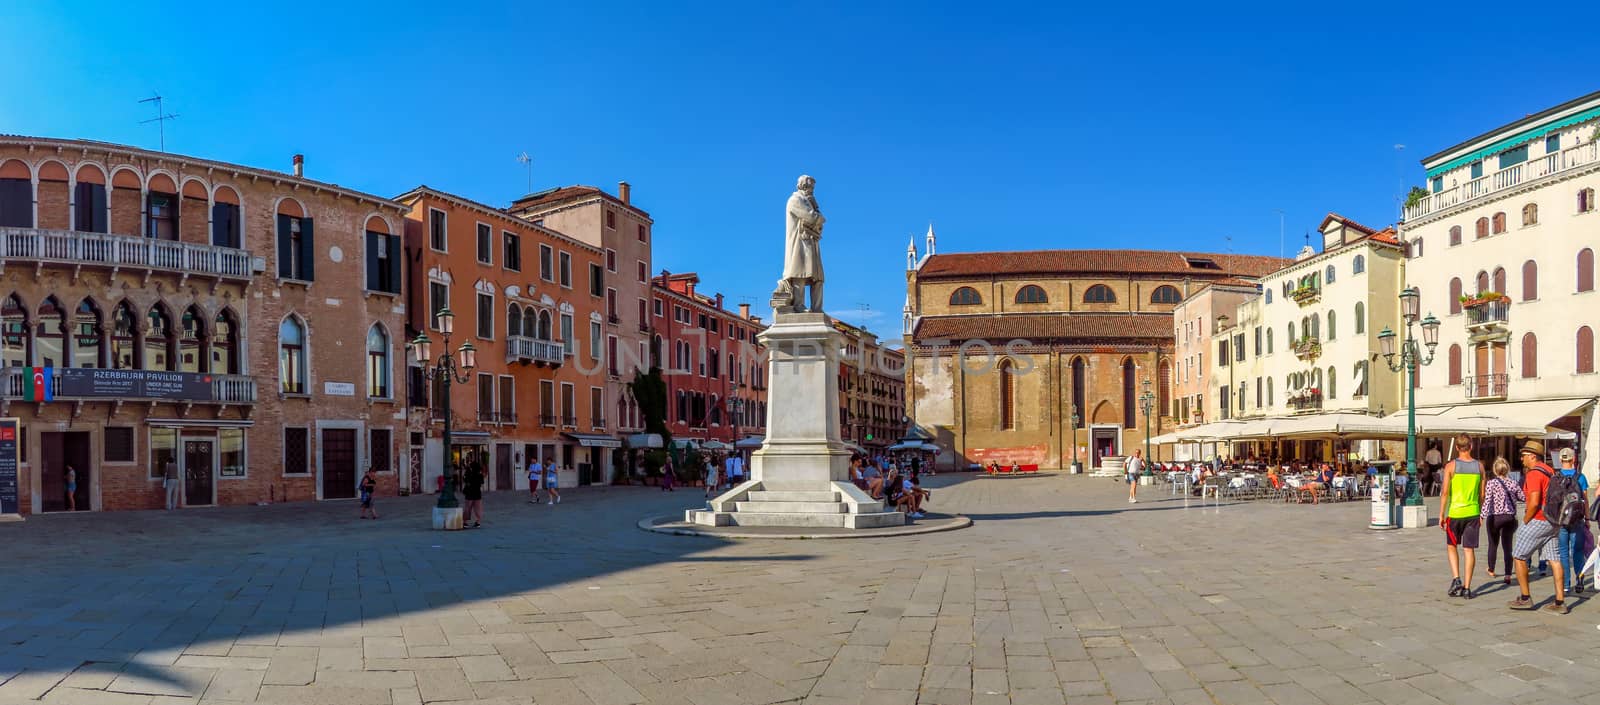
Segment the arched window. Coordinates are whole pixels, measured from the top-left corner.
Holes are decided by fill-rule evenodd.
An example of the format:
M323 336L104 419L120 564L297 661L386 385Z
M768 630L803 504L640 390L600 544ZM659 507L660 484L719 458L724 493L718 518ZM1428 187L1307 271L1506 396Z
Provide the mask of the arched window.
M1506 214L1503 212L1496 212L1492 218L1492 233L1499 234L1506 232L1507 227L1506 222Z
M1462 350L1459 344L1452 344L1449 349L1448 354L1448 385L1458 385L1462 383Z
M1022 304L1047 303L1048 299L1045 291L1040 287L1036 285L1026 285L1017 291L1015 298L1015 303Z
M29 317L19 298L13 294L0 303L0 366L9 367L31 367L30 332Z
M1135 366L1131 358L1125 358L1122 367L1122 397L1124 428L1136 428L1137 424L1135 405Z
M1159 410L1157 414L1164 414L1170 412L1171 362L1164 358L1160 363L1158 369L1158 397L1157 402Z
M1462 282L1460 278L1456 277L1451 279L1449 284L1448 299L1449 312L1454 315L1462 312L1462 303L1460 299L1462 295Z
M1272 354L1274 347L1274 340L1273 342L1274 335L1273 330L1269 326L1266 331L1266 350L1267 354Z
M66 352L67 330L65 312L55 297L50 295L39 307L34 341L36 365L46 367L66 367Z
M1352 274L1362 274L1365 270L1365 263L1364 256L1358 254L1353 258L1352 265Z
M1115 303L1117 299L1113 290L1108 286L1101 284L1095 284L1088 288L1084 295L1084 303Z
M1274 403L1273 399L1274 397L1274 381L1272 377L1268 377L1266 380L1266 403L1268 407L1272 406Z
M999 385L1000 424L1001 430L1011 430L1015 428L1014 402L1014 381L1013 366L1010 359L1003 360L998 367Z
M1490 232L1489 225L1489 219L1486 217L1481 217L1475 221L1475 237L1480 239L1488 236Z
M144 353L142 362L145 370L175 371L175 356L172 349L173 339L172 320L162 305L158 303L148 312L149 327L144 337L142 348Z
M1480 270L1475 279L1475 287L1474 294L1480 294L1489 291L1491 286L1489 274L1486 271Z
M1331 400L1336 398L1336 368L1330 365L1327 369L1324 390L1324 395L1326 399Z
M1530 332L1523 336L1521 344L1521 377L1526 378L1537 378L1537 340L1534 333Z
M1424 243L1422 238L1416 238L1408 243L1407 248L1407 257L1411 259L1422 258L1424 250Z
M1154 304L1174 304L1182 302L1182 295L1176 287L1169 285L1163 285L1156 288L1152 293L1149 301Z
M521 329L524 336L531 337L537 337L539 328L538 315L534 307L530 306L523 309Z
M129 302L125 300L117 305L113 311L111 345L111 364L113 369L139 369L138 325L136 316Z
M1336 323L1335 312L1330 310L1327 315L1327 339L1331 341L1336 338Z
M1504 267L1496 267L1491 276L1491 281L1490 285L1493 291L1501 294L1505 293L1507 276Z
M202 348L205 335L204 320L197 309L192 306L185 310L180 320L178 346L178 363L180 371L194 373L209 371L205 366L208 362Z
M369 330L367 337L367 372L368 396L375 398L388 398L390 394L389 340L387 334L379 324L374 324ZM502 400L502 404L509 409L509 400Z
M224 309L219 312L214 321L209 343L210 355L210 364L209 371L216 374L240 374L240 366L237 339L237 323L230 309Z
M550 313L546 310L540 310L538 314L537 337L542 340L553 340L552 333L552 328L553 322Z
M1086 368L1084 359L1080 357L1075 357L1072 362L1072 395L1073 413L1080 414L1080 422L1086 420L1081 416L1086 413L1085 402L1086 380Z
M1273 293L1271 289L1264 289L1265 303L1270 305L1273 301Z
M1354 312L1354 330L1355 334L1365 334L1365 318L1364 303L1359 301L1355 303Z
M1576 362L1576 372L1581 374L1594 372L1594 340L1592 328L1584 326L1579 328L1576 338L1577 347Z
M1462 228L1459 226L1452 226L1449 231L1449 244L1452 246L1460 245L1462 241Z
M507 336L522 336L522 308L515 303L509 303L506 318Z
M1369 368L1366 360L1360 360L1355 363L1354 370L1354 377L1356 388L1353 396L1356 398L1362 398L1368 395L1368 372Z
M1577 282L1576 291L1581 292L1586 292L1594 290L1594 255L1591 249L1585 248L1577 255Z
M1577 212L1582 213L1592 212L1595 208L1595 192L1593 188L1583 188L1578 193Z
M1528 203L1523 206L1522 211L1522 225L1525 226L1537 225L1538 221L1538 207L1536 203Z
M1318 314L1313 313L1310 317L1310 328L1307 334L1312 338L1316 339L1320 339L1320 318Z
M1335 282L1336 276L1336 271L1333 265L1329 264L1325 269L1325 273L1324 277L1325 283L1330 284Z
M308 389L306 370L306 337L304 328L297 318L291 316L285 318L280 325L279 337L280 389L284 394L306 394Z
M72 361L72 367L83 368L100 368L104 366L104 341L101 329L102 321L100 311L89 298L84 298L76 309L72 326L73 332L70 357Z
M973 287L964 287L957 288L951 295L949 301L949 305L956 306L981 305L982 301L981 295Z
M1522 267L1522 300L1527 301L1537 300L1538 296L1538 281L1537 266L1536 262L1532 260L1527 260Z
M1295 324L1291 322L1287 324L1287 332L1286 345L1293 346L1297 341Z

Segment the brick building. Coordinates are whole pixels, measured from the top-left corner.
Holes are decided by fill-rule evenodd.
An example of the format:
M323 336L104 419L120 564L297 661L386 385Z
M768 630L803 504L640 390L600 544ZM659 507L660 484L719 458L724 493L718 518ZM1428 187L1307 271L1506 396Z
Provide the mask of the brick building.
M1156 410L1148 425L1152 436L1170 428L1174 306L1205 283L1232 277L1255 278L1275 270L1284 263L1276 258L1219 254L1117 250L1075 250L935 254L931 229L925 257L909 247L905 328L910 376L905 395L914 422L937 435L941 467L959 467L993 460L1065 468L1075 458L1091 466L1099 457L1129 454L1145 437L1145 421L1138 401L1148 381Z
M189 506L354 497L362 468L375 465L384 489L394 490L396 437L406 412L394 389L404 320L397 237L405 210L399 203L304 178L296 155L293 174L97 142L0 136L0 415L21 421L20 510L29 513L66 509L66 468L76 473L78 510L162 507L161 471L170 460L182 474L182 503Z
M719 440L728 444L752 435L764 435L766 419L766 371L757 337L766 327L759 317L751 316L749 304L740 304L737 314L726 310L721 293L708 296L696 290L700 280L695 273L663 273L653 278L651 354L663 371L668 393L667 424L675 439L683 441Z
M875 453L901 440L906 431L904 398L905 366L903 351L884 346L875 334L863 328L834 319L834 328L844 335L845 350L839 366L838 379L841 407L840 412L841 438Z
M410 207L405 234L410 282L409 321L412 334L421 330L433 341L435 358L446 349L436 313L448 307L456 317L450 349L470 341L477 350L477 365L467 383L451 385L452 462L482 462L492 490L527 488L525 467L533 457L572 470L564 484L607 482L612 450L620 444L608 423L624 416L607 416L613 406L606 384L604 322L606 283L602 250L496 208L422 186L396 198ZM434 492L442 466L443 379L425 381L422 367L412 358L409 371L410 404L415 418L409 451L419 472L408 475L414 491Z

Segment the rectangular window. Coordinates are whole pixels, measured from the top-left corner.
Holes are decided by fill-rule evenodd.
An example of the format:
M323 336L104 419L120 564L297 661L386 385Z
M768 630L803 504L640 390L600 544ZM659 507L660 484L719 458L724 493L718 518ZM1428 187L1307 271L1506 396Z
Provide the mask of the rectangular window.
M604 278L600 263L589 263L589 293L593 296L603 296L604 288Z
M1235 360L1238 362L1242 362L1245 358L1245 354L1244 335L1241 333L1234 336Z
M607 289L607 310L609 322L614 323L618 322L619 318L617 312L616 289Z
M1562 149L1560 145L1561 141L1559 133L1545 137L1545 148L1546 154L1553 154L1558 152Z
M150 444L150 454L149 477L154 478L164 478L164 469L167 462L177 462L177 429L169 428L151 428L149 432Z
M639 242L647 242L647 233L646 228L643 224L637 225L637 237Z
M283 432L283 456L282 461L284 475L305 475L310 474L309 452L309 429L302 427L284 427Z
M608 272L617 273L617 262L616 251L609 248L605 250L605 266Z
M1472 163L1470 166L1470 179L1475 179L1483 177L1483 163L1481 160Z
M74 198L74 230L85 232L108 233L108 217L106 188L104 184L80 182L76 184ZM235 231L234 244L226 246L238 247L237 228L238 221L237 217L238 207L232 204L217 204L233 206Z
M1254 328L1254 348L1255 354L1258 358L1262 355L1263 345L1263 332L1261 327L1258 326Z
M577 412L575 398L575 386L570 383L562 383L561 388L561 411L562 417L561 422L563 426L577 426Z
M477 223L476 230L477 258L478 262L485 264L492 264L492 229L490 225L483 223Z
M560 328L565 355L575 355L576 343L574 332L574 319L572 314L562 312L560 320Z
M428 388L423 368L415 365L408 365L407 390L407 405L411 407L420 408L428 406Z
M371 429L369 444L369 465L376 473L391 473L396 471L392 461L392 432L388 429Z
M520 236L509 231L503 231L503 264L506 269L512 271L520 271Z
M104 435L103 462L110 463L130 463L135 461L134 436L134 429L130 427L106 427Z
M429 236L431 249L442 252L447 252L447 214L443 211L429 208Z
M32 228L34 224L33 217L33 188L31 180L26 176L22 178L8 178L0 179L0 227Z
M1499 168L1504 169L1527 161L1528 155L1528 146L1525 144L1503 152L1499 156Z
M653 299L653 312L656 317L662 317L664 308L662 299Z
M648 277L647 264L643 261L637 261L637 281L640 283L644 283L648 281Z
M429 282L429 308L428 312L429 328L436 331L440 331L438 313L448 307L448 286L440 282Z
M649 318L647 308L647 302L643 299L638 299L638 324L641 330L644 330L648 325Z
M698 327L703 330L709 329L708 328L707 316L704 313L698 314Z
M479 373L477 383L477 401L478 417L481 422L491 423L496 420L494 414L496 408L495 403L495 375L484 373Z
M178 200L176 195L156 192L149 192L147 199L147 218L146 237L154 239L174 241L178 240Z
M278 272L279 278L310 282L314 280L315 249L312 222L312 218L296 218L279 213L277 239Z
M605 227L609 229L616 229L616 213L613 211L607 210L604 215Z
M601 323L597 321L591 321L589 327L589 333L590 337L589 346L589 355L592 360L598 361L601 357L602 352L601 349L603 333Z
M515 413L515 381L513 376L503 375L498 378L499 385L497 406L501 423L512 423L516 422Z
M218 429L218 447L219 477L244 478L247 474L247 462L244 429L236 428Z
M554 402L554 383L550 380L540 380L540 426L556 426Z
M240 229L240 210L237 204L219 202L212 205L211 245L234 248L241 248ZM103 186L96 184L79 184L80 193L83 186L97 187L103 190ZM102 197L100 220L104 220L103 194ZM85 221L79 220L77 224L82 225ZM91 232L102 232L96 229ZM85 230L80 226L78 230Z
M1441 192L1443 189L1443 182L1442 177L1433 177L1431 184L1431 191L1436 194Z
M477 306L477 337L487 339L492 339L494 335L494 300L491 295L479 292L476 296Z
M569 288L572 286L572 262L570 253L562 252L559 255L559 282L561 286Z
M551 246L540 244L540 278L546 281L554 281L554 253Z
M1218 342L1219 350L1218 359L1224 363L1225 363L1229 360L1228 351L1228 347L1229 341L1225 339Z
M618 352L618 340L616 336L607 336L607 357L608 371L610 375L615 376L619 375Z
M401 241L399 237L371 231L366 231L366 289L371 291L395 294L400 293L400 286L402 258L401 253Z
M604 389L597 387L591 387L590 392L590 423L592 427L599 428L605 425L603 410L605 409L604 400Z

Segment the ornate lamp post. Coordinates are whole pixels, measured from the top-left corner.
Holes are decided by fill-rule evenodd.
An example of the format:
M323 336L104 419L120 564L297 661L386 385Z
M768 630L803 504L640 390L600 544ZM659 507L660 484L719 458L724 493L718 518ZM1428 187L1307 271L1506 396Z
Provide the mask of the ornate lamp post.
M1076 405L1072 404L1070 407L1071 436L1069 440L1072 450L1072 472L1078 472L1081 470L1076 447L1076 432L1081 420Z
M459 358L450 353L450 339L453 332L453 313L447 308L443 308L436 315L443 340L443 350L437 359L432 359L431 342L425 332L419 332L411 344L417 361L422 365L424 379L430 381L439 380L441 384L443 422L442 439L443 444L441 468L446 478L435 507L443 509L459 507L455 492L455 479L450 466L450 453L452 437L452 418L450 389L453 384L467 384L471 379L471 371L475 366L475 349L470 341L463 343L458 352Z
M739 440L739 426L740 416L745 409L746 400L734 394L726 398L726 410L729 417L732 434L733 453L742 456L736 445Z
M1422 332L1422 345L1427 346L1425 357L1414 335L1414 325L1418 323L1420 295L1416 287L1404 289L1399 296L1406 333L1401 350L1396 351L1397 334L1386 326L1378 336L1386 362L1392 372L1405 371L1408 423L1406 455L1408 479L1404 504L1408 506L1422 506L1416 463L1415 378L1419 367L1431 364L1438 341L1439 322L1431 313L1420 321Z
M1151 418L1154 409L1155 395L1151 392L1151 380L1147 378L1142 381L1142 392L1138 398L1138 402L1145 416L1145 461L1143 465L1143 475L1152 475L1150 464L1152 459L1150 442Z

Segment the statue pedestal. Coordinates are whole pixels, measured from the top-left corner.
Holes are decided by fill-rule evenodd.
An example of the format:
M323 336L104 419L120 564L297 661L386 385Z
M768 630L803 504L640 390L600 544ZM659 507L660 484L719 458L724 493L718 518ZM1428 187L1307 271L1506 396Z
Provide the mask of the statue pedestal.
M445 508L434 507L432 511L432 529L437 530L444 530L451 531L463 529L463 509L459 507Z
M770 526L866 528L904 525L905 515L889 510L848 481L850 453L839 437L838 360L844 339L824 313L777 313L775 323L758 338L769 349L767 433L762 448L752 454L750 480L711 500L709 510L687 510L685 521L708 526Z

